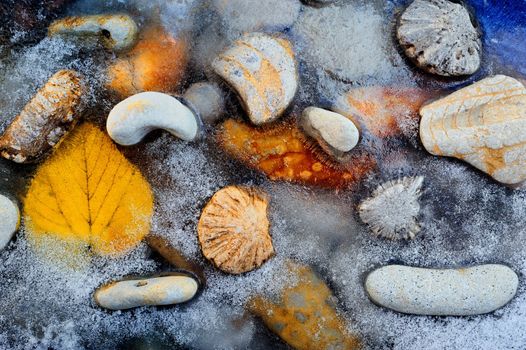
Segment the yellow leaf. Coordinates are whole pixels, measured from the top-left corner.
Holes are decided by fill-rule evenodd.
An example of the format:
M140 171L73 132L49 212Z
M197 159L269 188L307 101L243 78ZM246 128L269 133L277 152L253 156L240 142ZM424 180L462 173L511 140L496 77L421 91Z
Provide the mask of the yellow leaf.
M28 238L34 243L56 241L64 244L69 253L77 254L81 251L104 255L122 253L136 246L149 231L151 218L153 211L153 198L150 187L137 168L133 165L121 154L108 136L94 125L87 123L78 127L68 136L51 157L39 167L26 195L24 209Z

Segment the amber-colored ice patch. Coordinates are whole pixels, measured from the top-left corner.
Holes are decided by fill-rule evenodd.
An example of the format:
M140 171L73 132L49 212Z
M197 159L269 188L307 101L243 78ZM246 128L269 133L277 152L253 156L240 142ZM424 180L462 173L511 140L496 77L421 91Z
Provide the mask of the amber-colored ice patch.
M305 143L305 137L293 123L284 123L266 128L257 128L235 120L229 119L224 122L218 134L219 143L233 157L242 161L249 166L264 173L272 180L282 180L296 182L324 187L337 188L349 187L359 181L366 175L375 168L375 161L371 156L358 152L356 156L345 168L336 167L336 162L333 167L329 161L316 155L315 151Z

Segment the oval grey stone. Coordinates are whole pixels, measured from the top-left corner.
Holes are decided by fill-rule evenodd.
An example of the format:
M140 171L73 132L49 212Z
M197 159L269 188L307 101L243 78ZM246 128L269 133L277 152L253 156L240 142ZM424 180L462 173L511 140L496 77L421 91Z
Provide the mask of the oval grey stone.
M518 275L506 265L488 264L473 267L454 269L432 269L395 265L384 266L370 273L367 277L365 283L365 288L371 300L377 304L402 313L422 315L440 315L461 316L482 314L491 312L507 304L516 294L518 283Z

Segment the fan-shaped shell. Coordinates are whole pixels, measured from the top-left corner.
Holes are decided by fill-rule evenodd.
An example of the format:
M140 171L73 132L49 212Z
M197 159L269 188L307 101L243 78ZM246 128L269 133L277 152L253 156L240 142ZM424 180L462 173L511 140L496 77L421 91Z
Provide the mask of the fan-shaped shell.
M267 216L268 201L263 193L255 189L236 186L228 186L216 192L203 210L197 228L202 251L205 257L214 263L216 267L228 273L237 274L250 271L262 265L274 252L269 231L269 222Z
M215 72L236 90L251 121L255 124L262 124L274 120L280 116L291 102L296 92L298 84L297 69L293 51L290 42L285 39L276 37L261 33L251 33L245 35L213 61L212 66Z
M421 175L413 178L409 177L405 177L401 179L389 181L381 185L373 192L372 196L361 203L358 208L360 217L364 223L368 225L374 235L396 240L403 239L412 239L420 230L420 226L417 221L420 210L420 205L418 201L420 194L420 190L424 179Z
M498 75L480 81L421 108L420 137L423 144L427 151L435 155L454 157L465 161L493 177L497 181L511 185L517 185L526 180L526 88L518 81L510 77Z
M431 73L446 76L470 75L477 71L480 65L481 45L480 34L474 26L471 20L470 15L466 8L460 4L445 0L416 0L407 7L401 16L397 32L398 39L407 56L414 61L417 66Z

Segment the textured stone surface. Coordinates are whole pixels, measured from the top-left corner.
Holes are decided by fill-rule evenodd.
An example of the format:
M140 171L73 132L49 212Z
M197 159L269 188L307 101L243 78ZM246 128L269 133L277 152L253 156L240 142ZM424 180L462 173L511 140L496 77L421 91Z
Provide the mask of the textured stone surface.
M322 349L345 350L356 350L361 348L361 341L359 337L347 331L344 321L338 314L335 308L336 300L330 289L316 274L313 270L306 266L291 264L291 271L298 279L298 284L286 287L282 292L278 302L262 297L255 297L250 304L250 309L253 313L262 318L263 322L276 334L295 349L301 350Z
M319 108L315 107L308 107L303 111L301 124L304 131L310 136L315 139L323 150L330 155L337 159L341 159L346 153L350 151L358 144L359 138L359 132L353 122L340 114Z
M417 220L420 210L419 198L421 194L421 187L424 179L421 175L413 178L405 177L401 179L389 181L376 188L371 197L363 201L358 207L359 214L362 221L368 225L375 236L379 236L395 240L404 239L413 239L420 230L420 226Z
M517 185L526 180L526 89L520 82L510 77L500 75L487 78L421 108L420 138L427 151L435 155L454 157L465 161L481 170L500 182L510 185Z
M132 145L139 142L150 132L156 129L163 129L175 136L186 141L192 141L197 137L199 130L199 124L197 118L191 110L176 99L176 98L166 94L155 92L143 92L130 97L117 104L110 112L106 124L106 128L111 138L116 142L122 145Z
M104 308L112 310L120 310L149 305L169 305L182 303L191 300L196 294L199 288L198 282L194 278L181 274L158 277L126 280L111 283L101 287L95 292L94 297L98 305Z
M473 267L456 269L428 269L397 265L391 265L380 268L370 273L367 277L365 283L365 288L371 299L376 303L380 305L402 313L425 315L454 315L461 316L482 314L491 312L507 304L515 295L518 284L518 277L515 272L508 267L503 265L488 264Z
M5 131L0 138L0 152L3 157L19 163L28 163L37 161L47 154L74 126L79 119L82 106L81 97L85 89L82 77L77 72L70 70L60 70L52 76L28 103Z
M19 210L17 206L13 201L6 197L0 194L0 251L8 244L18 227L19 223L20 215Z
M414 61L416 65L427 72L444 76L456 76L473 74L480 67L481 44L480 35L470 19L470 15L466 8L460 4L447 0L414 0L401 15L397 32L397 36L400 44L409 58Z
M113 15L97 15L68 17L55 21L48 27L48 36L64 35L68 36L81 37L101 42L106 48L116 50L125 50L130 48L135 42L138 30L134 20L130 16L123 14L117 14Z
M250 119L254 124L263 124L274 120L280 116L288 106L294 97L298 86L297 68L291 44L285 39L268 35L263 33L251 33L244 36L214 60L212 66L215 72L234 88L247 112Z

